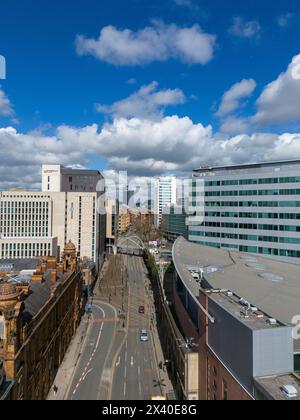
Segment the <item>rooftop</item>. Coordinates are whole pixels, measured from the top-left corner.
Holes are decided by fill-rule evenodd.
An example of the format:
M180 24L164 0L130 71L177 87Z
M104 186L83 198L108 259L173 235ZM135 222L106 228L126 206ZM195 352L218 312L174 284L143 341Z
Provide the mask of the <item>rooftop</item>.
M193 277L191 271L203 272L204 277L210 287L217 290L229 290L233 292L233 296L229 297L224 293L214 294L211 298L217 300L228 309L233 305L232 309L237 315L242 309L242 305L237 301L237 297L242 298L261 311L268 317L274 318L280 323L291 325L294 317L300 314L300 266L257 256L227 250L207 247L189 242L181 237L175 243L173 249L173 258L176 269L191 295L198 304L200 285ZM252 328L256 328L262 321L267 329L266 316L264 320L254 319L258 324L252 324ZM300 353L300 340L295 340L295 351ZM236 310L237 304L240 311ZM244 311L248 308L244 306Z
M283 165L300 164L300 160L298 159L296 160L272 161L255 163L242 164L238 165L218 166L204 166L194 170L194 172L207 172L229 169L227 170L234 169L238 169L257 168L269 166Z
M280 376L275 376L263 378L255 378L255 382L265 390L263 391L267 391L271 399L278 400L290 400L290 398L283 392L282 388L287 386L291 386L295 388L299 395L292 399L300 400L300 380L296 376L292 375L282 375Z
M32 281L32 275L35 271L37 267L41 265L44 261L38 259L34 260L21 259L19 260L2 260L10 263L14 268L11 273L7 273L4 277L0 278L0 283L4 288L4 285L11 286L20 284L25 285L29 285L29 294L24 301L25 308L23 314L23 318L26 323L30 323L33 317L36 316L51 296L51 292L54 285L53 281L51 279L51 269L49 269L43 274L44 282ZM70 273L66 273L62 274L57 271L57 282L62 283L67 279Z

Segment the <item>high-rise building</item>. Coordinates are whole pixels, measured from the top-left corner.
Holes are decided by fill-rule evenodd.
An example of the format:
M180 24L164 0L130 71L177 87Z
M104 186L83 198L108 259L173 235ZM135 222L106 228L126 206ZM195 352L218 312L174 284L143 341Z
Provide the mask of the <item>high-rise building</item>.
M162 224L162 228L164 235L169 241L173 241L177 239L177 238L181 236L185 238L189 237L188 236L188 232L187 221L188 216L183 205L176 205L172 204L169 208L168 214L163 215Z
M110 198L107 198L105 203L106 211L106 247L112 248L111 247L115 245L116 245L118 236L119 220L119 204L118 200Z
M172 204L176 204L177 196L177 186L175 177L161 177L156 180L155 185L154 209L155 219L155 224L157 228L161 225L163 214L165 210Z
M75 245L80 257L90 259L96 263L98 269L102 266L105 252L105 234L106 224L104 212L99 212L98 208L101 202L100 193L96 191L97 183L104 179L99 171L83 170L81 176L78 170L74 171L57 165L43 166L42 182L44 191L40 193L27 192L19 190L0 193L0 258L29 258L43 256L60 256L66 244L71 240Z
M286 161L221 167L213 167L201 168L194 171L190 201L189 240L204 245L221 248L226 248L283 259L289 262L300 263L300 160Z

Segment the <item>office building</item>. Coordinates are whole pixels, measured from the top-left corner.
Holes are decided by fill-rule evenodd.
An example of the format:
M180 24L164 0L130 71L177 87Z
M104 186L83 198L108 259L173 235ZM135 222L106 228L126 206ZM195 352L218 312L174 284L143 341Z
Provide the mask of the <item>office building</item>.
M188 237L188 226L187 224L188 220L188 216L183 205L176 205L172 204L163 216L161 228L166 239L170 241L174 241L181 236L187 239Z
M101 205L100 192L96 192L96 186L103 178L100 172L84 170L80 176L80 171L64 168L58 165L43 166L42 182L44 191L40 193L29 192L18 190L0 193L0 258L27 258L49 256L59 257L70 239L75 245L80 257L89 259L96 263L98 270L103 265L105 251L106 219L104 212L98 210Z
M111 248L116 245L118 237L119 221L119 204L118 200L109 198L107 198L105 203L106 211L106 247L110 248L109 251L111 251Z
M300 341L292 320L299 311L300 291L299 283L300 269L297 265L229 250L207 247L191 243L182 238L178 238L173 247L173 260L175 268L173 286L173 298L170 304L175 310L177 321L191 350L198 353L199 366L190 374L198 376L198 400L281 400L300 399L300 378L295 372L299 363Z
M300 263L300 160L288 161L221 167L208 167L195 170L190 195L190 206L189 237L190 241L210 246L234 249L243 252L255 253L260 255L283 259L289 262Z
M177 197L177 185L175 177L159 177L155 182L154 206L155 222L156 227L159 228L161 224L164 213L169 206L176 203Z
M53 208L51 196L40 193L26 193L20 190L14 191L0 192L0 259L7 258L30 258L38 256L57 256L58 252L57 246L58 246L56 234L54 231L52 222L53 218Z
M60 166L62 165L42 165L42 192L80 192L90 192L94 193L98 191L100 194L102 186L100 181L103 181L103 177L100 172L96 170L76 169Z

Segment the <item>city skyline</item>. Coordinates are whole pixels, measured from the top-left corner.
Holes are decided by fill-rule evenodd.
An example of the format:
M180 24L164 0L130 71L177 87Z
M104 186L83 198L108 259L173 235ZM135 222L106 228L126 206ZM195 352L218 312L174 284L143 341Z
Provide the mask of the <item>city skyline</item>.
M101 13L94 0L80 2L72 9L62 9L61 4L40 2L31 13L28 0L15 8L10 3L3 3L0 53L6 60L6 78L1 81L0 100L1 190L16 186L39 190L39 166L44 163L104 170L107 176L115 177L115 171L126 170L134 178L167 175L185 176L203 164L219 165L293 158L300 155L299 144L299 72L300 52L296 41L299 30L299 2L292 0L288 6L280 0L274 3L270 12L267 2L253 1L251 8L233 1L227 2L225 9L221 2L167 0L163 3L131 0L125 3L116 0L113 7L106 1L102 2ZM21 35L27 46L26 60L19 41ZM14 10L15 28L9 25ZM43 27L30 24L34 22L44 22ZM126 10L134 10L134 16L127 15Z

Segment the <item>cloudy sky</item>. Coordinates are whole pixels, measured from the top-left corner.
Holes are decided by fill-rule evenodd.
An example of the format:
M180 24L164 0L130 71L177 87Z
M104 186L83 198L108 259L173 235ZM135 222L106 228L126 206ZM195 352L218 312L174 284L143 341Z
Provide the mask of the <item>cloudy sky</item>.
M151 0L59 0L1 0L0 55L5 56L7 77L0 81L0 189L15 187L39 188L40 168L41 163L58 163L105 170L109 174L126 169L132 177L145 177L166 174L189 175L194 168L206 164L225 164L295 158L300 158L300 0L290 0L267 0Z

